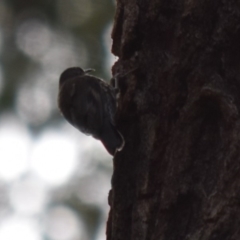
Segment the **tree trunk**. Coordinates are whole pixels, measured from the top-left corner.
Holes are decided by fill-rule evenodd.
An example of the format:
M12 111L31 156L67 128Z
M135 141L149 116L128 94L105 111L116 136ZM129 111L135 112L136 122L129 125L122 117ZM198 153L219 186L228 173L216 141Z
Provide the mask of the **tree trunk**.
M240 119L239 115L240 101L240 1L226 0L184 0L118 0L113 33L113 53L120 58L112 69L114 74L120 73L119 85L120 93L117 117L117 124L126 141L124 149L115 155L112 188L109 198L111 208L107 228L107 240L114 240L228 240L240 240Z

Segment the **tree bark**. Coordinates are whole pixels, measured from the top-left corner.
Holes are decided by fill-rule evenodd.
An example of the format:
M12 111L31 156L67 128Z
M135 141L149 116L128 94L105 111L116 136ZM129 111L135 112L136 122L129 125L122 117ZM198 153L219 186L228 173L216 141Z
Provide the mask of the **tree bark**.
M125 148L115 155L112 188L109 198L111 208L107 228L107 240L180 240L184 239L199 240L240 240L240 119L239 115L240 97L240 1L228 0L140 0L118 0L113 31L113 53L120 58L113 68L113 73L127 74L119 79L120 96L117 117L117 125L125 139Z

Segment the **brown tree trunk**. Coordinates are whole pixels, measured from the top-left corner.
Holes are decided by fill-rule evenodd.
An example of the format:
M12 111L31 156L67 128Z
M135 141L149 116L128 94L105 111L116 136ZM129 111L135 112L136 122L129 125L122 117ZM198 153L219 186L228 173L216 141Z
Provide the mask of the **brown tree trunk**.
M113 53L120 58L113 68L113 72L124 74L137 67L138 68L119 80L120 96L117 123L126 141L124 149L115 155L112 183L112 191L109 198L111 208L107 229L107 240L217 240L240 240L240 118L239 114L240 104L240 1L224 0L118 0L113 33Z

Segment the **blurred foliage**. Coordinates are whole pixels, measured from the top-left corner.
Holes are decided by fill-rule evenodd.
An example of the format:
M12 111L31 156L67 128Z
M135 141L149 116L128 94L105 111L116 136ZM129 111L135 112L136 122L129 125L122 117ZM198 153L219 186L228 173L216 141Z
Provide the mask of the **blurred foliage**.
M97 75L105 79L110 79L110 67L109 53L111 46L109 41L111 24L114 16L115 4L114 0L0 0L0 122L6 112L13 115L30 130L32 134L36 133L40 134L45 129L54 128L64 121L57 108L58 79L62 71L69 67L78 66L85 68L94 68ZM86 220L89 239L96 239L97 230L107 205L107 198L104 210L92 203L82 202L73 194L86 185L82 180L82 186L67 184L58 189L50 192L52 204L65 204ZM94 166L102 171L100 178L104 182L108 181L102 175L110 176L111 172L109 165L102 164L101 160ZM101 156L97 153L91 155L92 159ZM81 181L77 177L73 177L73 182Z

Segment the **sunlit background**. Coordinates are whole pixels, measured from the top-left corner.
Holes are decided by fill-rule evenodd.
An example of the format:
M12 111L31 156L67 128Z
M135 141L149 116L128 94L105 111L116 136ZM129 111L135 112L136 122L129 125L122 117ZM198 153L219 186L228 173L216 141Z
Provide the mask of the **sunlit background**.
M90 137L85 136L68 124L59 113L57 105L58 80L62 71L71 66L80 66L84 68L92 68L96 70L95 74L105 79L110 79L110 70L115 58L110 54L111 44L110 36L115 6L114 0L0 0L0 240L105 240L105 228L108 211L107 198L110 185L112 170L112 163L111 158L100 143Z

